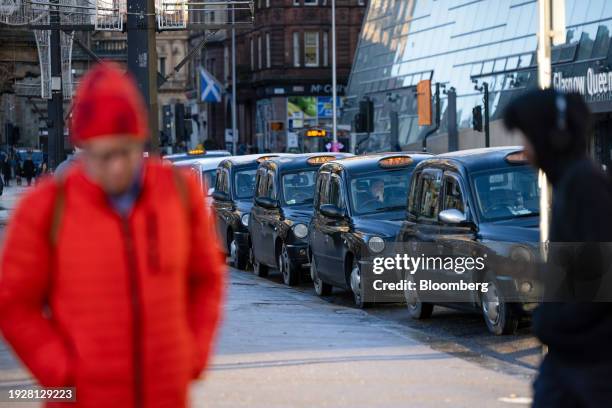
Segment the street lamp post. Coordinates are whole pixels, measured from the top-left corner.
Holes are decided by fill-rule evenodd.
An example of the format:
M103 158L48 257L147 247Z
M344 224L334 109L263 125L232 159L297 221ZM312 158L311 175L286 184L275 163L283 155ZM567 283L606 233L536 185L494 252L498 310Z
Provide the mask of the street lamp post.
M335 6L335 0L331 0L332 27L331 31L332 43L331 48L332 46L332 142L331 151L335 152L339 151L338 147L337 126L337 87L336 64L336 29Z
M233 155L237 155L237 126L236 103L236 90L237 86L236 81L236 50L235 25L234 27L235 19L235 13L234 6L232 6L232 28L231 33L232 37L231 41L232 47L232 101L231 113L232 127L232 151Z

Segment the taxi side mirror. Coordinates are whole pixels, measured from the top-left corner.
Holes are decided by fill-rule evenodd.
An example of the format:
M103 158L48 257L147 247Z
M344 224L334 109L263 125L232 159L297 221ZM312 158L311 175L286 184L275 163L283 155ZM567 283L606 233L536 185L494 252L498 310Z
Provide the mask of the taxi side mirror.
M268 197L255 197L255 204L259 206L268 209L274 209L279 207L279 201Z
M459 210L455 209L448 209L441 211L438 215L438 220L443 223L446 224L458 226L468 226L472 228L475 228L474 222L468 221L467 217L465 213Z
M212 194L212 198L217 201L230 201L230 197L228 193L220 191L214 191Z
M446 224L461 224L465 223L467 219L466 214L456 209L448 209L440 212L438 216L439 221Z
M325 205L321 205L319 210L321 214L327 217L337 219L341 219L346 217L347 215L345 209L344 209L332 204L323 204Z

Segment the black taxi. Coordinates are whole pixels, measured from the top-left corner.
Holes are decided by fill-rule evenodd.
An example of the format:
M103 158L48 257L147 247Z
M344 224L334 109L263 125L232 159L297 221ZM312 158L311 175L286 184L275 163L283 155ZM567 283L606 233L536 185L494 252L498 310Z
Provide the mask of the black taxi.
M280 156L282 154L252 154L254 155L232 156L219 163L216 172L216 182L214 191L212 195L213 199L212 207L215 215L220 242L226 244L222 247L230 257L235 267L239 269L246 269L250 259L250 242L248 230L248 223L249 213L252 206L256 172L260 163L272 158Z
M381 252L387 243L395 239L401 222L404 218L410 179L415 166L421 161L432 156L424 153L388 153L353 157L324 164L319 170L315 191L313 216L309 225L309 255L311 277L318 295L330 295L333 287L353 290L355 305L362 307L366 306L362 293L360 277L360 262L364 259Z
M310 153L267 160L260 165L256 175L254 202L249 216L249 229L251 236L254 272L260 276L266 276L270 267L276 267L282 275L284 283L291 286L299 283L303 265L308 264L307 249L308 224L312 215L313 198L317 171L323 163L352 155L345 153Z
M487 285L483 290L444 290L426 293L418 290L404 292L411 316L418 319L430 317L434 304L481 311L488 328L493 334L506 334L516 331L520 316L529 313L537 303L519 300L533 297L538 285L530 279L517 278L517 271L529 264L534 264L538 255L539 229L539 192L537 171L528 164L521 147L500 147L459 151L436 156L420 163L414 171L405 220L397 238L412 256L451 259L464 259L471 259L472 268L448 268L437 266L426 272L428 280L451 287L461 282Z

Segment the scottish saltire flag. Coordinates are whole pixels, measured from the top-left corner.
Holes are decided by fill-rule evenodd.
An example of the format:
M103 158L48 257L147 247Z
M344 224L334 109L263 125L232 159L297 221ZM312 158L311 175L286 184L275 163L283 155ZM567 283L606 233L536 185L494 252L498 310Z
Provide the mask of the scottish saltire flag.
M222 100L222 86L218 80L209 72L202 67L200 67L200 99L202 102L215 103L220 103Z

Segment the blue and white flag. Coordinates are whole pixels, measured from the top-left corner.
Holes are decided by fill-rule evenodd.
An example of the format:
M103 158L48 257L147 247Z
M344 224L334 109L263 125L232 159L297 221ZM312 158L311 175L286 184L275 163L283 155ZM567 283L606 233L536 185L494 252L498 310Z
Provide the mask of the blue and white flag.
M209 72L202 67L200 67L200 99L202 102L215 103L220 103L222 100L222 90L223 88L220 82Z

